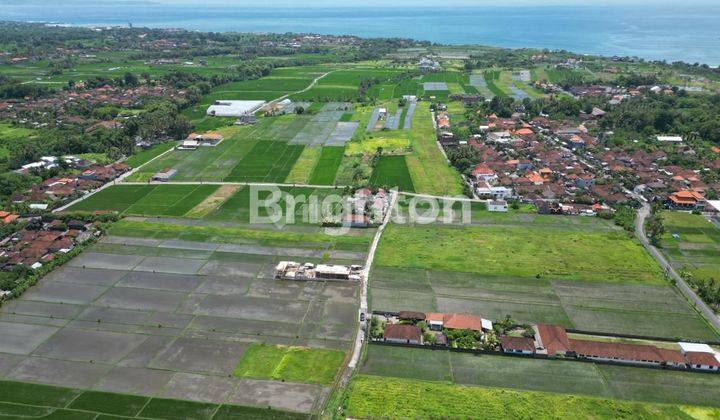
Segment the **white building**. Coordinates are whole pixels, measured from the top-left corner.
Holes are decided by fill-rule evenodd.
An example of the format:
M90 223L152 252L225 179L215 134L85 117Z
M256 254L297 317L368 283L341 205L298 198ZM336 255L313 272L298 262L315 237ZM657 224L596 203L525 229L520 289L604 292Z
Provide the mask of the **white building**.
M506 201L504 200L490 200L492 201L488 201L487 205L488 211L493 212L507 212L508 210L508 205Z
M495 200L504 200L513 197L513 190L503 186L491 186L485 182L479 182L475 190L477 195L481 198L487 198Z
M245 101L243 100L218 100L207 109L207 115L225 117L239 117L246 114L252 113L264 106L266 102L258 100Z
M657 140L661 142L682 142L683 140L684 139L680 136L657 136Z

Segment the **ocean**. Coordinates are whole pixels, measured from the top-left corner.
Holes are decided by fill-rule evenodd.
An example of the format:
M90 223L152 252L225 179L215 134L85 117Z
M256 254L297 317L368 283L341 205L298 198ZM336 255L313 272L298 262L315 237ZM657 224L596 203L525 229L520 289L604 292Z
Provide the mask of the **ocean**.
M58 1L30 0L0 0L0 20L51 22L79 25L127 25L169 28L182 28L202 31L273 32L277 33L294 32L341 35L346 34L367 37L402 37L448 44L477 44L515 48L527 47L569 50L581 54L634 56L650 59L720 65L720 1L713 5L693 6L691 1L675 6L505 6L413 8L408 7L298 8L270 8L224 5L173 5L148 2L118 0L112 4L74 0Z

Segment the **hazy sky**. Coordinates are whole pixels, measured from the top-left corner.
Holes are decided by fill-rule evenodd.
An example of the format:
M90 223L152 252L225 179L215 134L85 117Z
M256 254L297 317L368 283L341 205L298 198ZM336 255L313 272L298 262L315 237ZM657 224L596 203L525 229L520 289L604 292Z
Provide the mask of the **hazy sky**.
M281 7L289 6L302 7L317 7L368 6L372 5L385 6L414 6L435 7L492 5L496 6L529 5L535 6L550 5L593 5L597 6L604 5L679 5L678 0L544 0L540 1L536 0L425 0L300 0L266 0L260 3L255 0L150 0L157 3L178 4L213 4L236 5L252 5L264 7L276 6ZM681 3L687 6L715 3L719 0L687 0ZM117 0L94 0L98 2L110 2L117 3Z

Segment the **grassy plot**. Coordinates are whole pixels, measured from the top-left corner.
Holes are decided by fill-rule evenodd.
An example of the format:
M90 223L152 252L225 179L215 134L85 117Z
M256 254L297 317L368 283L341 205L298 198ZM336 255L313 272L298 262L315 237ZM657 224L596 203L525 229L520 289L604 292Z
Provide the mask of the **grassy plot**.
M398 187L401 191L415 192L413 182L411 177L405 160L405 156L382 156L377 160L370 179L370 184L376 186L381 186L391 188Z
M495 277L521 277L630 283L665 284L661 270L640 245L620 232L590 232L522 225L505 227L473 226L463 228L440 226L408 226L390 225L383 236L378 254L378 264L384 266L472 272Z
M125 160L126 164L133 168L137 168L143 165L149 161L164 153L176 146L176 142L165 142L154 146L149 149L141 151Z
M307 184L320 158L322 149L321 147L313 146L309 146L304 148L301 154L295 163L290 172L285 180L285 183L292 184Z
M462 418L532 418L536 419L555 418L603 418L607 419L626 418L712 418L720 415L720 409L616 401L606 399L533 392L521 392L499 389L461 386L444 383L360 375L352 381L347 391L344 416L352 418L381 418L388 417L411 418L443 418L448 416Z
M334 182L344 154L344 147L323 147L321 153L320 157L309 179L309 184L314 185L332 185Z
M445 196L453 196L462 194L462 180L457 171L448 164L438 147L432 121L428 102L419 102L412 119L412 127L410 131L410 142L413 149L412 153L405 158L412 180L414 191L421 193Z
M298 145L289 145L284 142L268 141L259 141L232 170L225 179L225 181L240 182L283 182L288 176L293 166L303 152L304 146Z
M316 349L301 347L274 345L268 345L254 342L247 350L239 362L233 374L240 377L324 384L328 384L333 381L344 359L344 353L338 350Z
M258 199L257 216L269 216L273 209L273 203L264 204L264 200L271 198L272 191L270 189L250 186L241 189L227 200L213 212L207 215L206 219L220 221L250 222L251 212L251 207L253 200ZM302 187L285 187L278 189L282 195L277 203L281 212L283 222L291 224L311 224L318 225L322 219L319 209L316 214L317 218L316 222L310 219L310 201L312 196L321 204L324 198L331 194L337 194L341 192L331 188L318 189ZM294 211L289 212L288 202L294 203ZM296 220L287 220L290 213Z
M139 237L161 239L182 239L191 241L221 243L237 243L241 244L254 243L270 246L287 246L289 242L294 242L293 246L315 248L336 247L341 245L345 248L363 248L369 245L372 237L347 235L341 236L329 235L322 233L312 233L266 230L258 230L236 227L200 226L155 222L144 222L125 219L115 223L109 230L109 234L118 236Z
M278 119L264 118L256 126L230 127L218 130L225 138L220 144L210 147L201 147L193 151L174 150L142 167L139 171L128 177L127 181L147 182L158 171L168 168L177 169L177 174L173 177L173 181L222 181L242 159L258 142L259 138L266 138L269 128L279 121Z
M241 187L237 185L223 185L210 195L208 197L185 214L186 217L195 217L199 218L207 215L216 210L225 202L237 192Z
M126 214L161 216L182 216L215 192L219 188L215 185L113 185L70 207L69 211L115 211Z

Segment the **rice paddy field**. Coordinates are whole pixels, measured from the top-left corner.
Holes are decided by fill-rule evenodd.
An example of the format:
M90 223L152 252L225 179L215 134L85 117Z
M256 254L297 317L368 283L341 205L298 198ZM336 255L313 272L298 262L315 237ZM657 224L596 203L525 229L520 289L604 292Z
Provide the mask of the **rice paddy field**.
M714 388L720 384L720 377L689 372L657 370L626 366L600 365L588 362L579 362L559 360L522 358L494 355L477 355L439 350L416 349L374 345L370 345L361 370L362 374L427 381L441 381L464 385L546 392L648 402L717 407L720 402Z
M364 79L388 79L401 74L408 69L394 68L384 65L368 65L362 64L350 68L340 69L333 71L326 76L319 80L317 84L307 91L290 96L294 100L319 101L325 102L330 101L356 101L359 97L359 90L360 82ZM382 95L388 98L396 97L393 89L391 90L390 85L386 85L388 92ZM379 97L381 91L370 91Z
M116 223L98 243L30 288L23 296L0 307L0 379L4 390L0 395L0 415L63 418L96 418L98 413L123 417L169 418L299 418L319 410L350 346L357 326L357 284L279 281L274 278L274 267L279 260L298 259L303 261L348 264L363 263L371 236L369 232L337 238L317 231L257 229L173 218L130 218ZM17 382L50 385L42 388Z
M661 250L666 255L677 270L688 271L695 279L708 279L713 278L720 282L720 228L702 216L688 213L667 211L662 214L666 232L661 241Z
M273 190L268 187L256 186L199 184L121 184L109 187L70 207L68 211L83 211L87 212L112 211L126 215L160 217L184 217L207 221L226 222L241 225L251 223L252 199L258 200L257 215L264 218L273 214L273 203L263 203L273 195ZM311 207L311 196L321 204L330 195L340 197L343 191L330 188L283 187L276 190L281 194L276 202L282 216L282 224L313 226L319 226L322 219L322 212Z
M214 192L218 187L214 185L137 185L115 185L105 189L78 203L71 207L70 211L115 211L126 214L169 216L182 216Z
M128 419L132 418L161 419L180 418L213 419L241 418L254 419L302 419L308 417L304 414L278 410L225 404L206 403L160 398L156 398L100 391L92 391L36 384L8 381L0 381L3 391L0 401L0 418L47 418L70 419L96 419L103 418Z
M615 227L600 219L544 216L519 213L496 214L474 209L472 225L389 225L382 236L371 278L370 296L372 309L392 311L409 310L470 313L498 320L508 315L519 321L530 323L541 322L561 325L578 330L693 340L717 340L718 336L670 283L641 246Z
M458 385L440 382L361 375L353 380L348 389L343 406L345 416L353 418L376 418L391 417L414 418L440 418L452 413L452 417L489 419L502 418L582 418L613 419L626 417L633 418L711 418L718 415L718 409L702 407L622 401L598 398L525 391Z
M370 184L376 186L390 188L396 188L402 191L414 192L414 186L406 163L405 156L383 156L378 159L373 170L370 180Z

